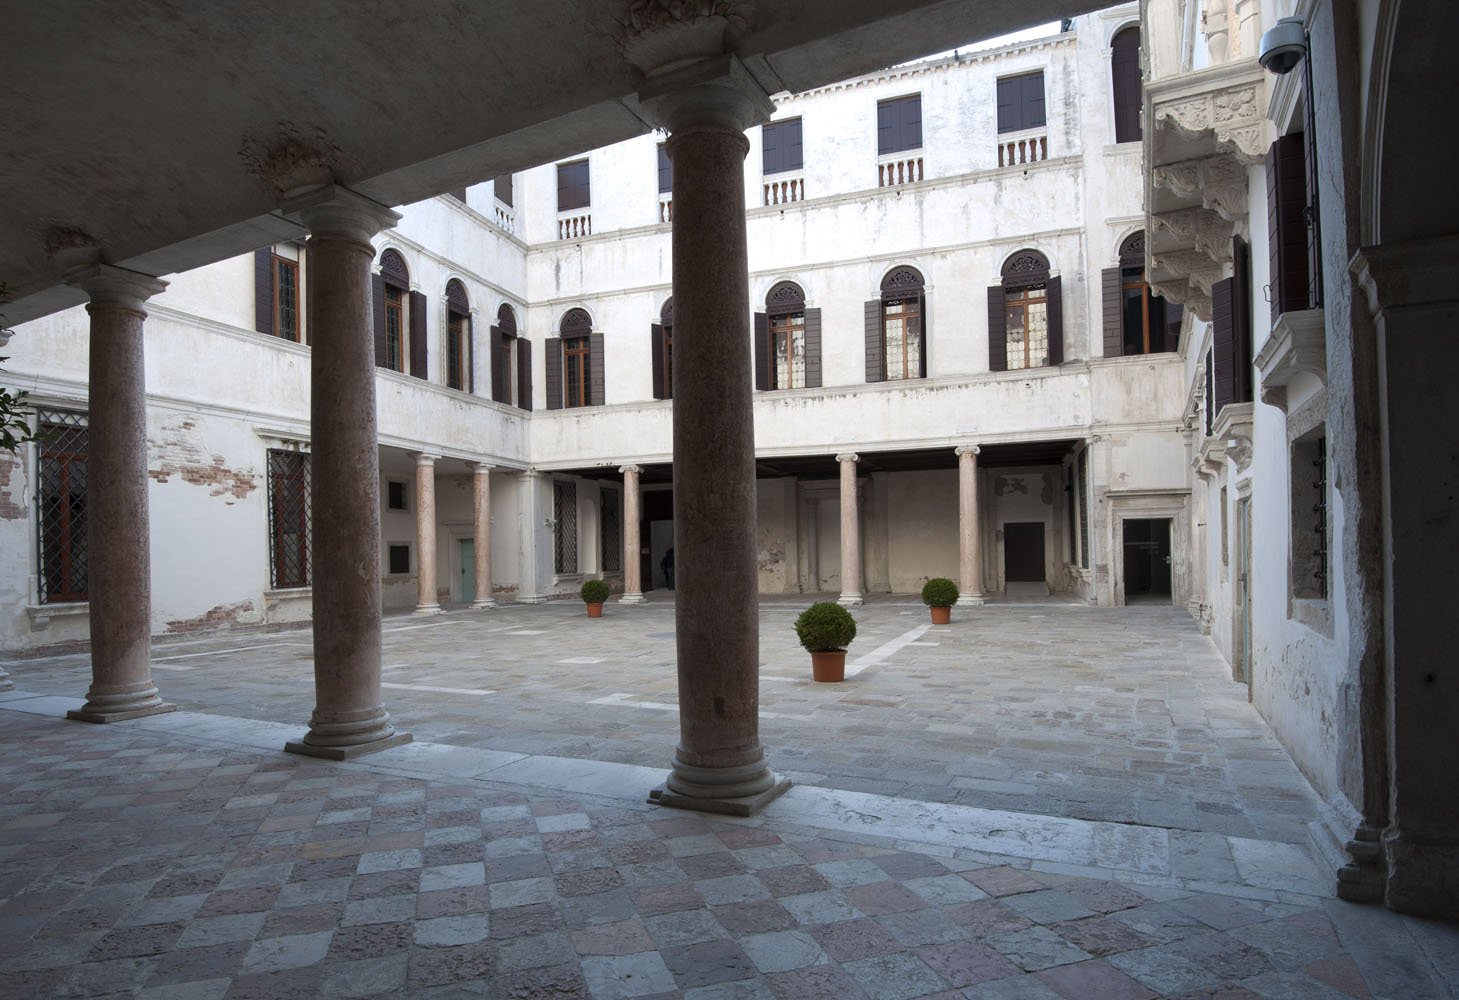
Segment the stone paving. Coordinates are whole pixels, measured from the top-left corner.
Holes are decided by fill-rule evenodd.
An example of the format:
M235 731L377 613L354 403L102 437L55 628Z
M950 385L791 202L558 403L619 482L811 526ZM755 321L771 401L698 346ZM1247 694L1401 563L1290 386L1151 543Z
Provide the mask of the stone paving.
M186 712L100 727L53 715L65 699L21 695L0 715L0 997L139 997L145 1000L316 997L652 998L694 1000L962 998L1288 998L1443 997L1459 985L1459 935L1455 928L1327 899L1282 843L1246 842L1256 865L1203 891L1168 873L1112 868L1103 872L987 851L1000 831L950 830L960 807L827 789L795 788L765 814L743 821L672 812L614 792L640 780L636 768L619 784L591 775L570 780L602 792L571 794L509 781L420 776L472 758L483 767L500 752L420 743L340 764L262 750L285 728ZM906 824L898 838L819 828L823 816L855 824L846 803L870 810L930 809L934 822ZM1065 819L1049 847L1097 824Z
M929 801L1183 830L1193 852L1215 834L1302 843L1317 805L1310 789L1246 698L1246 691L1183 608L1098 608L1049 600L954 610L953 625L931 627L924 607L905 598L873 600L856 611L859 632L848 659L853 676L841 685L815 685L790 623L812 598L766 599L761 608L761 735L773 767L796 782ZM419 741L666 768L678 738L673 606L657 591L643 607L609 604L602 619L588 621L578 601L386 620L384 695L395 723ZM312 661L307 630L161 642L154 650L154 677L166 698L185 710L296 724L302 734L313 706ZM81 696L89 684L89 660L83 655L8 663L17 687L43 694Z

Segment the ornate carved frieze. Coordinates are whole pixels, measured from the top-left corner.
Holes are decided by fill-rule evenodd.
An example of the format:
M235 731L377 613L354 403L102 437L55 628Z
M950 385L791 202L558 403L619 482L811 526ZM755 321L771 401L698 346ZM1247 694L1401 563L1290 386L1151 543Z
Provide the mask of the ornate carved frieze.
M1228 221L1235 222L1246 217L1248 205L1248 181L1244 164L1227 154L1216 154L1209 157L1156 166L1151 170L1155 186L1169 191L1182 200L1199 200L1205 209L1215 212Z
M1151 219L1154 230L1158 233L1168 234L1176 244L1193 248L1205 254L1215 263L1223 263L1230 260L1231 238L1236 229L1235 224L1217 213L1208 209L1193 207L1160 214L1152 214Z
M1221 151L1233 154L1249 163L1261 162L1266 147L1264 121L1265 84L1259 74L1260 70L1253 59L1251 66L1258 72L1249 79L1226 80L1219 77L1215 87L1193 93L1173 94L1167 99L1154 98L1152 107L1156 132L1171 128L1187 141L1207 139L1212 142L1211 152Z

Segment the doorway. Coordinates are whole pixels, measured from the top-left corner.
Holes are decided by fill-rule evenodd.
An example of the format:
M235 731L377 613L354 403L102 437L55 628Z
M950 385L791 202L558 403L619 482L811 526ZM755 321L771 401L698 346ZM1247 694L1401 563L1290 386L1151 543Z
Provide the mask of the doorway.
M1041 522L1007 522L1003 525L1004 543L1004 575L1006 583L1046 583L1045 558L1045 524Z
M460 577L460 601L465 604L472 604L475 600L475 577L474 538L459 539Z
M1238 500L1236 507L1236 561L1234 587L1234 599L1236 620L1235 651L1233 666L1234 680L1247 684L1249 700L1252 686L1251 669L1252 606L1250 583L1251 543L1250 497L1244 497Z
M1167 518L1151 519L1124 519L1123 524L1123 552L1125 604L1172 604L1171 545L1171 520Z

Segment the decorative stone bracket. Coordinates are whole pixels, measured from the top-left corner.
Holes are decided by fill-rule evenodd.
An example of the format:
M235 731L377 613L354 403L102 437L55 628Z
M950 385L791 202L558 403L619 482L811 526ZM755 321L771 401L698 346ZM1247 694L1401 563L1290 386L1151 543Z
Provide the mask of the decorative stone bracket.
M1245 473L1251 464L1253 445L1254 403L1227 403L1217 415L1213 429L1213 437L1225 443L1225 455L1236 463L1238 472Z
M1274 326L1268 340L1255 359L1260 373L1260 394L1263 402L1287 411L1287 386L1297 374L1304 372L1316 376L1325 386L1327 381L1324 312L1320 309L1283 312Z

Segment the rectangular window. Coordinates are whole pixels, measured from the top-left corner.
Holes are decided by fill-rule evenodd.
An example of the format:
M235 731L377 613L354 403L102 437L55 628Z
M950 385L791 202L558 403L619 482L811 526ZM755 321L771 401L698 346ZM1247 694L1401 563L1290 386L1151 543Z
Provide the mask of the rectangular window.
M513 205L513 180L512 175L497 176L493 182L496 199L509 207Z
M671 193L673 176L672 167L672 162L667 153L665 143L657 143L657 152L658 192L662 194Z
M1290 491L1291 501L1291 559L1290 576L1292 595L1299 598L1324 599L1328 598L1328 572L1327 463L1325 429L1321 425L1291 445Z
M307 453L284 450L269 450L267 454L270 554L271 581L274 589L305 587L311 584L310 561L310 457Z
M87 464L89 448L88 418L86 414L45 410L38 410L38 465L38 542L40 575L39 598L41 603L88 600L87 495Z
M403 337L404 322L403 313L403 295L400 289L391 285L385 285L386 350L386 368L400 372L404 372Z
M406 544L390 544L388 548L388 571L390 575L408 575L410 571L410 546Z
M299 338L299 297L298 262L274 254L272 259L274 274L274 297L273 306L275 335L284 339L297 342Z
M1043 71L997 80L997 112L999 133L1014 132L1044 127L1046 123L1046 116Z
M803 170L802 120L797 118L762 125L762 166L764 175Z
M883 305L884 353L884 380L920 377L921 373L921 321L918 298L885 300Z
M805 334L805 312L769 316L769 327L773 360L772 371L773 378L771 388L778 389L806 387L805 363L806 357Z
M468 318L456 312L449 312L447 347L447 381L450 388L461 390L463 386L465 328Z
M589 394L589 337L572 337L563 339L565 407L575 407L588 405Z
M922 148L921 100L919 94L895 99L880 101L877 106L878 154L883 155Z
M1047 286L1043 283L1016 289L1008 289L1005 294L1007 370L1015 370L1049 365L1049 348L1047 294Z
M611 488L602 488L600 498L601 511L600 524L600 546L602 570L606 572L619 572L622 568L622 553L623 547L619 507L619 491Z
M554 481L554 572L561 574L573 574L578 572L576 484L571 482Z
M583 159L571 163L559 164L557 168L558 182L558 212L587 208L590 204L589 160Z
M407 510L407 483L399 481L387 481L387 502L389 510Z

